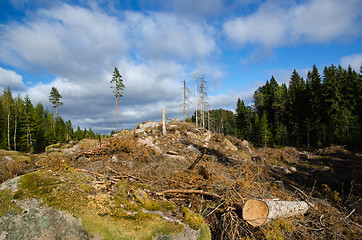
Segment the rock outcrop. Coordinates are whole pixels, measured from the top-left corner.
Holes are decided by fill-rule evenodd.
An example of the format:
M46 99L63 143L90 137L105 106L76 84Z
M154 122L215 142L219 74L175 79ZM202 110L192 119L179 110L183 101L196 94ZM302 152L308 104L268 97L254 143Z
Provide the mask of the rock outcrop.
M127 180L112 182L102 180L86 172L79 172L73 169L65 171L38 171L5 181L0 187L0 239L88 239L175 239L179 240L198 239L202 234L205 239L210 239L210 232L205 222L197 228L191 228L189 223L185 222L180 210L173 204L167 201L162 195L152 191L150 187Z

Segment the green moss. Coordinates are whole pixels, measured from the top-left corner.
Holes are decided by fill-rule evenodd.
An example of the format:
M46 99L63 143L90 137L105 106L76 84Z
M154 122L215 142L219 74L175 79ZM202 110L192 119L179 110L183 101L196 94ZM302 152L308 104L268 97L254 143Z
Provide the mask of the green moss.
M19 207L13 202L12 201L14 195L11 191L11 190L6 189L4 190L0 190L0 218L4 215L9 212L14 211L17 213L20 213L21 211L20 207Z
M172 212L175 211L176 206L172 203L167 201L161 201L160 205L163 210Z
M198 240L207 240L211 239L211 232L208 226L205 222L203 217L200 215L196 213L195 213L188 209L182 206L181 211L183 214L183 222L187 224L192 228L196 230L200 230L200 235L198 238Z
M53 148L59 148L60 147L60 143L55 143L57 144L48 145L45 149L45 150L48 154Z
M158 202L149 199L147 195L143 190L138 190L143 194L139 204L136 200L130 193L135 191L141 185L126 181L123 181L117 184L114 192L107 194L96 194L95 189L88 184L93 180L88 174L80 173L69 169L69 171L39 171L22 176L19 180L18 191L5 199L11 199L5 201L10 201L14 196L18 199L34 198L41 199L45 205L54 207L58 209L66 211L81 219L84 229L91 234L95 236L99 235L104 239L142 239L146 240L151 239L159 234L168 235L175 233L181 233L184 229L183 225L175 222L168 222L158 215L149 213L143 213L142 208L152 211L158 210L163 208L174 209L172 204L162 203L162 207Z
M146 210L151 211L157 211L161 209L160 205L158 203L147 198L144 203L144 206Z
M46 204L53 207L73 213L80 209L87 204L86 192L78 185L71 181L63 181L58 177L52 175L52 172L41 171L37 171L23 176L19 180L19 189L16 195L19 198L30 198L28 197L40 198Z
M15 151L9 151L1 149L0 150L0 157L9 156L15 160L16 162L27 163L31 162L31 158L28 156L26 154Z
M202 216L196 213L195 213L188 209L184 207L182 207L181 210L183 214L183 222L184 222L190 226L192 228L196 230L200 229L202 225L204 222L204 220Z
M147 193L142 190L138 189L137 189L134 194L135 198L143 205L146 210L151 211L156 211L161 209L160 205L156 202L148 198L148 197Z
M147 189L151 191L155 190L151 187L147 185L141 183L133 182L126 180L127 179L122 179L121 181L117 183L115 187L117 190L124 191L131 189Z
M122 210L134 212L135 211L140 211L142 207L141 204L138 204L134 202L132 202L124 197L120 196L117 196L114 201L115 201L115 209L122 209Z
M284 219L279 219L274 221L273 221L266 225L265 228L264 232L265 236L266 239L277 240L284 240L286 236L286 234L291 232L294 231L295 228L293 224L290 220Z
M57 186L63 182L58 179L58 178L52 176L47 172L32 172L34 173L27 174L23 176L19 179L19 190L24 190L23 192L27 194L27 196L32 197L39 197L43 199L44 200L46 200L49 195Z
M79 184L79 187L85 192L89 194L93 192L94 188L89 185L85 184Z
M173 222L168 222L163 220L163 218L157 215L140 213L132 217L128 218L123 218L122 221L116 220L110 216L100 216L91 212L90 210L79 215L80 219L81 218L86 230L93 235L101 235L103 239L131 239L150 240L159 234L168 235L181 233L184 229L183 225Z
M204 222L201 226L200 233L200 237L199 235L198 240L210 240L211 238L211 233L210 229L206 223Z

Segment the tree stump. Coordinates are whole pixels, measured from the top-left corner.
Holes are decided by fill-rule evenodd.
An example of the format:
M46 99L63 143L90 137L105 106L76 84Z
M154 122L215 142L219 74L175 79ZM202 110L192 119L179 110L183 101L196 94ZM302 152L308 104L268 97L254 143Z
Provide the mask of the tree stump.
M308 209L308 204L304 201L266 201L250 199L245 202L243 209L242 214L243 219L247 221L251 225L254 227L260 226L272 220L277 219L281 217L289 217L297 215L306 213Z

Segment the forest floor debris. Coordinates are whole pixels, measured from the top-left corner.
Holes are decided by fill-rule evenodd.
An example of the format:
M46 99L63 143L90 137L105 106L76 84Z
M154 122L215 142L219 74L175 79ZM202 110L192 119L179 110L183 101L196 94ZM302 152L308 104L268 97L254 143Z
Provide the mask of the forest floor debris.
M287 147L279 149L266 148L258 149L252 147L245 141L221 134L210 132L193 124L175 120L167 124L167 134L162 136L162 126L154 122L141 124L134 130L125 130L108 139L96 140L84 140L78 143L60 146L48 153L31 157L32 161L24 163L28 168L57 170L71 168L99 177L98 181L103 182L103 192L111 191L114 186L113 182L118 182L124 179L135 182L144 182L179 207L186 207L203 216L212 231L212 239L323 239L329 238L348 239L358 239L362 234L362 206L361 193L362 153L352 152L338 146L312 151ZM306 214L289 218L281 218L256 228L249 225L242 217L243 205L247 199L294 201L306 201L310 206ZM2 161L8 161L3 157Z

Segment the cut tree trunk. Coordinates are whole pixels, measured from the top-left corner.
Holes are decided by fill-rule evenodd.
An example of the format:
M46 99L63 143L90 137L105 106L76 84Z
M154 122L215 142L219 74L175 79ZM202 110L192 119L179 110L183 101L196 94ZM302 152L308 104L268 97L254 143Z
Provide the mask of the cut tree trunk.
M250 199L245 202L242 214L244 220L254 227L260 226L272 220L280 218L280 217L284 217L284 218L306 213L308 209L308 204L304 201L266 201Z

